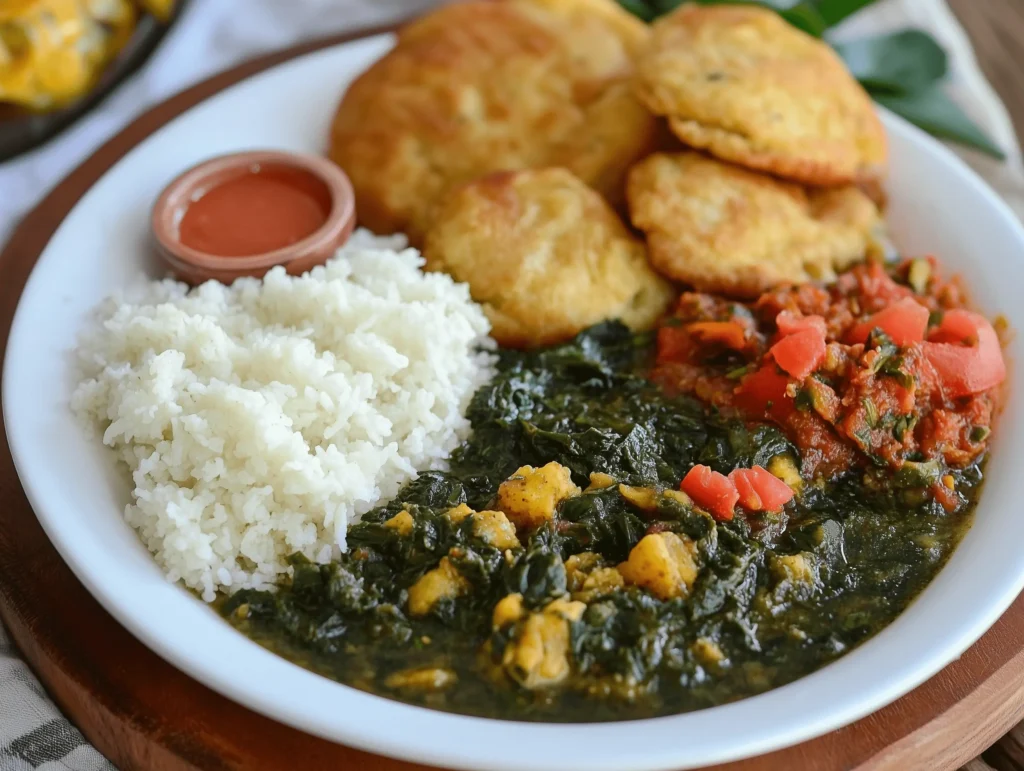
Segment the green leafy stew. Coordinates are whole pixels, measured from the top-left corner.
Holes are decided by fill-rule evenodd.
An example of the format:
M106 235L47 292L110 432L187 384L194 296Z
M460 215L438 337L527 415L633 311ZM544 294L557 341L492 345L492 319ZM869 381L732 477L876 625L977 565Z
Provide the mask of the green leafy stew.
M348 549L340 560L324 566L293 557L294 577L275 592L243 590L218 604L225 618L254 640L301 665L359 689L442 710L498 718L541 721L625 720L678 713L728 702L785 684L833 661L889 624L934 577L966 529L982 480L982 463L951 473L968 504L951 513L915 492L914 481L859 469L827 484L805 483L782 511L717 521L677 492L680 479L697 463L723 473L739 467L796 468L796 450L775 427L728 420L691 398L668 396L645 377L653 354L653 339L607 323L587 331L568 344L536 352L502 352L497 377L475 395L470 410L473 435L452 457L449 472L424 473L393 502L364 516L348 533ZM562 469L562 496L523 480L523 467ZM501 512L501 495L516 493L536 517L513 528ZM657 534L673 548L642 555L641 539ZM657 591L667 575L683 588L680 592ZM512 476L517 489L500 487ZM634 571L615 569L629 560Z

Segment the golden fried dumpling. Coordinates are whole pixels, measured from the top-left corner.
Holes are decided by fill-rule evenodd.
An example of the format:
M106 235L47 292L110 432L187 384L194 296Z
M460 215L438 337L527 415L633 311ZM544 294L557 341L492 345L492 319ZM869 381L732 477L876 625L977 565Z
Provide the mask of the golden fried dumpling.
M832 279L836 272L865 257L881 226L881 216L874 202L857 187L805 188L691 152L652 155L633 168L628 181L627 193L632 223L646 234L651 263L663 275L705 291L715 291L749 298L780 284Z
M429 212L440 196L453 186L494 171L558 165L568 167L613 200L622 201L625 173L635 160L648 152L657 136L658 123L631 93L632 58L647 39L650 29L609 0L480 0L444 6L401 31L397 46L353 83L341 101L331 130L330 157L347 171L354 185L361 223L380 233L406 231L416 244L429 224Z
M439 208L425 241L424 254L428 270L445 271L459 281L468 283L473 298L482 305L492 324L492 336L505 346L528 347L559 342L602 320L617 318L636 330L652 327L674 297L673 289L650 268L643 244L630 233L604 199L566 169L551 168L492 174L454 190Z
M888 157L885 132L869 96L851 75L839 57L828 45L793 27L772 10L750 6L700 6L687 4L655 23L650 46L637 62L636 92L643 103L655 113L667 117L672 131L686 144L732 162L807 184L826 185L844 184L881 176Z

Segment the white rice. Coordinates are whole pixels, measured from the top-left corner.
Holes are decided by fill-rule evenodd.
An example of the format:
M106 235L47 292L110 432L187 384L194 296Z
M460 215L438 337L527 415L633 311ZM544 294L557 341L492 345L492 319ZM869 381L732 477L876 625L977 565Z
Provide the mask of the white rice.
M266 586L288 570L285 558L296 551L323 562L344 548L347 523L392 496L420 471L439 467L470 430L464 415L473 392L493 375L488 322L466 288L445 275L421 272L422 258L400 238L377 238L361 230L327 265L298 278L275 268L264 280L242 279L228 287L211 281L190 292L185 285L171 281L154 282L140 298L110 300L101 310L102 325L84 337L80 353L84 378L71 397L74 410L103 429L103 439L130 469L135 487L125 514L170 580L181 581L210 601L217 591Z

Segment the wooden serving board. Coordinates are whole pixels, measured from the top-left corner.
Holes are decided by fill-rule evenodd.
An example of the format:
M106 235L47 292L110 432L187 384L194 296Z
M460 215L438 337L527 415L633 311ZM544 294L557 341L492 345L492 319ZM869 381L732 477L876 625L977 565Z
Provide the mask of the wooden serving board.
M25 657L54 698L92 743L122 769L168 770L211 769L263 771L296 767L404 771L426 768L376 756L317 739L264 718L220 696L176 670L138 642L109 616L78 582L45 536L19 485L6 437L0 434L0 613ZM983 750L1024 717L1024 596L1020 597L986 635L953 664L899 701L864 719L818 739L760 757L716 767L717 771L863 771L878 769L936 771L956 768ZM62 183L23 221L0 256L0 352L2 358L15 308L31 268L62 219L96 180L131 148L180 113L243 78L308 52L385 31L377 29L309 44L252 61L197 85L152 109L98 151Z

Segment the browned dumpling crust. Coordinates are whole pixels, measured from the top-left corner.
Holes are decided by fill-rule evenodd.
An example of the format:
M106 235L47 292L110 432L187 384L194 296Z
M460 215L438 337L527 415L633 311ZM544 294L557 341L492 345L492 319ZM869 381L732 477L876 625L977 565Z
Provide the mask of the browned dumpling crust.
M705 291L720 292L741 297L751 297L780 284L834 279L836 272L865 257L880 235L882 220L876 204L854 185L834 188L803 188L690 151L678 154L654 154L633 168L626 188L632 223L646 234L651 263L663 275Z
M747 6L701 6L687 4L654 24L651 44L637 62L636 92L643 103L655 113L667 117L672 131L685 143L731 162L806 184L837 185L881 177L888 157L885 131L869 96L850 74L839 57L828 45L793 27L770 9Z
M650 268L643 243L629 231L605 200L566 169L550 169L494 173L455 190L437 210L434 224L427 235L424 248L427 269L447 272L459 281L468 283L474 300L480 303L492 324L492 336L504 346L529 347L560 342L605 319L618 318L634 329L651 328L675 296L673 289Z
M609 0L479 0L445 6L402 30L396 47L355 81L343 97L332 126L329 156L347 171L354 185L360 222L378 233L405 231L418 244L428 225L433 204L451 187L490 172L556 165L569 168L613 201L621 203L628 166L651 150L658 134L658 121L641 105L632 91L633 57L649 39L649 28Z

